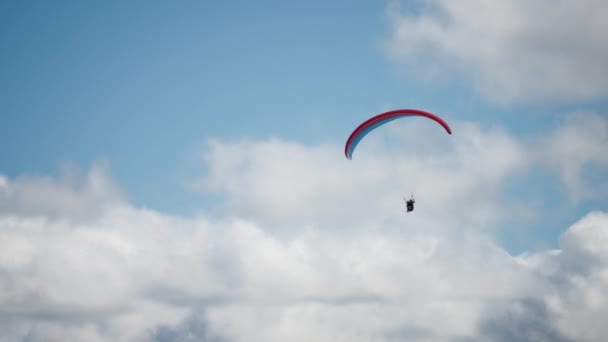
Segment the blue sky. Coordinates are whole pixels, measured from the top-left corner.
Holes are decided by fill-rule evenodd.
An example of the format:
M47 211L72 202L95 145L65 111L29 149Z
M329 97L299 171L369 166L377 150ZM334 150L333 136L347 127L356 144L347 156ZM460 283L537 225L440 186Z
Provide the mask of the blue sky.
M275 135L306 142L322 139L341 139L353 123L385 103L395 101L408 86L391 75L377 45L386 27L383 4L375 2L363 2L353 9L338 1L328 5L323 2L285 6L278 2L259 3L248 8L229 2L191 2L173 4L162 2L108 2L96 5L74 2L23 4L3 4L2 44L9 53L2 56L3 84L2 100L5 123L2 127L2 170L10 175L26 172L55 173L60 160L73 160L84 165L103 157L110 161L113 173L137 203L176 210L188 202L174 191L177 179L188 166L189 155L205 137L265 137Z
M457 75L448 82L434 81L426 82L407 74L387 58L385 49L391 30L387 4L380 1L350 1L287 3L278 1L244 2L139 2L110 1L102 3L65 2L2 2L0 40L4 52L0 57L2 76L0 98L2 117L0 140L0 171L10 177L31 173L56 175L64 162L73 162L85 168L99 160L108 161L113 176L135 204L179 214L190 214L205 205L205 198L194 194L183 184L202 168L195 160L197 152L206 138L266 138L275 136L309 145L327 141L341 143L358 123L369 116L388 108L413 107L434 111L449 119L475 121L487 126L503 126L513 134L524 138L555 126L560 118L557 114L580 109L606 112L602 97L583 102L492 104ZM556 225L562 225L595 206L606 206L606 200L558 210ZM541 174L517 186L524 189L546 178ZM556 232L535 234L551 246ZM546 184L548 196L564 196L554 185ZM404 10L415 13L421 10L410 3ZM520 240L513 246L530 247ZM341 158L341 150L336 150L336 158Z
M555 125L559 114L578 109L606 110L601 99L585 103L492 104L474 91L465 78L451 77L450 82L426 82L405 74L387 59L384 47L391 30L387 4L379 1L282 3L278 1L246 2L123 2L113 1L97 4L68 2L2 3L0 39L4 52L0 58L2 76L0 100L3 114L0 156L0 171L12 177L25 173L57 174L62 163L73 162L85 167L100 159L109 162L111 173L135 204L183 214L198 210L205 199L190 193L182 180L200 171L192 159L206 138L264 138L276 136L306 144L329 141L340 143L360 121L384 109L407 107L422 108L440 113L450 119L477 121L484 125L504 126L515 135L535 134ZM409 4L404 11L420 11ZM559 190L551 196L561 196Z
M426 0L404 1L131 1L1 1L0 11L0 294L0 339L8 341L165 341L183 340L240 342L271 341L511 341L536 336L542 341L603 341L608 332L602 319L608 315L608 170L608 29L606 0L539 1ZM370 116L394 108L417 108L437 113L451 125L453 136L429 120L395 120L367 135L350 161L343 156L343 145L353 129ZM416 193L416 210L405 215L401 196Z

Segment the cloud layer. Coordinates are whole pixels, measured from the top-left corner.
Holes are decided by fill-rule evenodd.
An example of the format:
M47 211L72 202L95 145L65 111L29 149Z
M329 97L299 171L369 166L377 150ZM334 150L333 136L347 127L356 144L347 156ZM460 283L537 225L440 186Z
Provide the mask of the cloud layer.
M457 2L446 0L424 0L417 3L422 7L415 12L402 10L397 6L391 6L390 12L393 28L391 36L386 45L389 55L396 61L406 63L410 72L426 77L440 77L447 72L472 82L477 90L494 102L503 103L527 101L575 101L595 99L608 95L608 34L608 24L603 15L608 9L608 4L601 0L561 1L542 0L533 2L522 0L503 2L481 0L466 0Z
M420 122L390 125L387 136L370 134L350 162L343 158L340 147L329 144L311 147L276 139L264 141L211 141L204 152L209 173L198 183L198 190L219 192L225 199L215 215L183 217L135 207L124 199L103 168L94 166L88 174L67 181L48 178L0 178L0 339L8 341L397 341L599 341L608 333L600 320L608 315L608 212L590 211L561 235L559 249L511 255L492 238L494 230L519 203L503 196L503 189L537 162L565 175L564 182L583 173L564 172L561 158L570 158L570 153L544 153L565 135L593 151L579 159L582 170L590 163L605 163L603 130L593 131L606 121L600 117L591 126L575 120L530 145L499 129L484 129L469 123L455 123L450 143ZM404 216L400 195L417 183L417 210ZM416 134L423 134L434 143L412 147ZM582 126L591 129L586 135L570 134ZM395 154L391 147L409 152Z

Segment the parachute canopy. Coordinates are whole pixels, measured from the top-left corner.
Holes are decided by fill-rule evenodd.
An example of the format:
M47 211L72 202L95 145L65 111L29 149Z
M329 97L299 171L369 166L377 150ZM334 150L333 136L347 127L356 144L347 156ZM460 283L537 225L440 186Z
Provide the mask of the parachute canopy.
M407 116L422 116L433 120L440 124L446 130L448 134L452 134L450 127L443 119L436 115L425 111L414 109L398 109L379 114L365 121L361 124L352 132L345 145L345 155L347 159L352 159L352 155L357 145L362 139L363 137L376 128L389 122L396 119Z

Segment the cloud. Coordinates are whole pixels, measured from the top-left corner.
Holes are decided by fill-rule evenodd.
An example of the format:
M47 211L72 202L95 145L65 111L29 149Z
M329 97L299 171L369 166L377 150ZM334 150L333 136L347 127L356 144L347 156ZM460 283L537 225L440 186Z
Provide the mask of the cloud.
M382 134L371 134L355 153L354 160L346 160L340 153L342 145L323 145L308 147L278 139L263 141L211 141L205 153L205 163L209 166L208 175L197 188L205 192L220 192L228 195L225 210L286 229L284 223L297 221L303 224L312 224L334 220L337 225L333 229L355 229L385 220L405 220L402 215L403 203L394 199L416 193L417 203L434 203L430 205L420 204L415 216L406 219L432 226L437 219L450 217L456 227L466 224L480 225L499 218L512 208L497 199L497 194L512 175L524 170L527 164L525 148L512 136L498 128L484 130L478 125L470 123L454 123L455 134L451 136L444 135L423 122L408 122L407 126L397 123L388 130L388 137ZM464 210L470 206L477 208L475 212ZM423 142L417 141L419 136L425 136ZM385 139L391 139L388 145Z
M5 176L0 175L0 213L20 214L25 216L79 219L84 219L100 211L99 208L103 208L126 201L120 189L112 183L107 174L107 165L103 163L97 163L85 175L73 165L64 165L61 179L54 179L48 176L30 175L24 175L10 182Z
M560 342L573 341L564 336L559 330L544 302L544 301L533 298L522 298L515 301L501 305L497 305L496 308L492 308L495 312L488 313L488 316L480 323L480 332L484 341L493 341L502 342L515 341Z
M391 36L386 43L387 52L392 59L407 66L409 71L419 76L441 78L445 75L470 81L478 91L494 102L503 103L534 101L581 101L601 98L607 95L608 82L608 25L603 15L608 9L608 4L602 0L560 1L543 0L531 2L524 0L502 2L483 0L466 0L457 2L445 0L417 1L416 11L401 10L398 2L394 2L390 9L392 28Z
M608 212L591 212L562 233L559 249L512 256L492 236L496 225L503 223L511 202L501 196L513 177L525 173L538 155L535 149L500 128L485 128L469 123L454 123L454 136L446 138L421 122L410 125L391 125L386 134L370 134L351 162L344 158L338 145L307 146L278 139L262 141L211 141L204 153L209 169L198 188L223 194L226 206L216 214L185 217L137 207L125 200L118 186L96 166L76 182L43 177L1 177L0 244L0 339L11 341L53 341L76 340L99 341L352 341L468 341L517 339L599 341L608 333L600 320L608 314L608 234ZM405 216L399 198L411 182L420 184L415 213ZM416 145L417 134L422 134L434 143ZM593 145L602 141L591 139L587 143Z
M544 300L561 332L572 340L581 341L601 341L607 334L608 330L600 317L605 317L608 312L608 255L608 213L596 211L588 214L568 229L560 238L560 250L533 254L529 256L522 256L522 262L549 281L545 290Z
M566 118L566 122L543 140L538 148L538 159L547 166L558 171L572 198L576 200L604 198L608 197L608 180L605 176L608 172L608 119L594 113L571 113Z
M157 328L152 338L152 341L157 342L172 342L176 341L183 342L223 342L226 340L221 337L215 336L209 333L208 323L206 321L204 317L200 317L197 315L193 315L183 321L176 327L166 326L162 326Z

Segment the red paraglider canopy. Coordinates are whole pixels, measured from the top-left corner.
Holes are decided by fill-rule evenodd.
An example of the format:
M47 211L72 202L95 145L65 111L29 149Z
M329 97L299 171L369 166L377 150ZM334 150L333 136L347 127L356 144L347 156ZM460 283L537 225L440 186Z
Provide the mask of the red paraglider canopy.
M345 145L345 155L347 159L352 159L352 155L357 145L363 137L376 128L395 119L406 116L420 116L428 118L435 121L444 127L444 128L448 134L452 134L451 129L447 123L440 117L432 113L416 109L396 109L398 110L393 110L379 114L365 121L354 130L349 137Z

